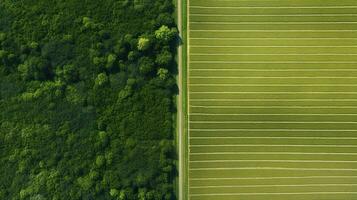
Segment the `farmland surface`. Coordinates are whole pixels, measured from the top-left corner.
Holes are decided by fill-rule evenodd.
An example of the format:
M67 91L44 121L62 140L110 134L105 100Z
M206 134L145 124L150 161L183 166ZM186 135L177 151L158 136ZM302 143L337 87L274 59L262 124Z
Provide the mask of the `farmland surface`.
M189 70L188 74L189 128L189 196L191 200L344 200L357 199L357 1L352 0L188 0L189 17Z

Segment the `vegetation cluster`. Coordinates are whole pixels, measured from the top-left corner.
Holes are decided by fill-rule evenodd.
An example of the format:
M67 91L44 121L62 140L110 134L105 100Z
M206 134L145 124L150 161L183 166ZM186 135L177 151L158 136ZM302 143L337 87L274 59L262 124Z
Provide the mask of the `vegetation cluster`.
M173 16L174 8L171 0L42 0L1 0L0 5L0 178L0 199L13 200L143 200L175 199L173 184L175 173L174 120L175 106L173 97L177 91L175 78L176 68L174 59L177 33Z

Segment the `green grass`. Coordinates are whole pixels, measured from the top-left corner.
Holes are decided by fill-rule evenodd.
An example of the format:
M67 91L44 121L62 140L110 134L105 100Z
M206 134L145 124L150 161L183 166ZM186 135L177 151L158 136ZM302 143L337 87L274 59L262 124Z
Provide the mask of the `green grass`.
M182 29L182 34L181 32L182 40L182 66L181 70L182 76L182 91L180 91L182 94L182 113L184 117L184 121L182 129L183 131L182 142L184 147L188 146L188 111L187 86L187 61L188 57L187 52L187 41L188 43L187 34L187 0L183 0L181 1L182 5L182 17ZM189 188L188 171L189 173L188 166L188 159L189 155L188 150L187 148L184 148L184 155L179 155L181 156L181 160L184 161L184 166L183 173L185 173L180 175L183 176L183 183L180 183L183 185L184 189L184 194L182 198L184 200L188 200L189 198L188 192Z
M190 93L189 156L189 184L190 200L261 200L265 199L286 200L341 200L357 198L357 123L356 119L357 113L357 23L357 2L350 0L299 0L277 1L271 0L239 1L190 0L190 44L188 88Z

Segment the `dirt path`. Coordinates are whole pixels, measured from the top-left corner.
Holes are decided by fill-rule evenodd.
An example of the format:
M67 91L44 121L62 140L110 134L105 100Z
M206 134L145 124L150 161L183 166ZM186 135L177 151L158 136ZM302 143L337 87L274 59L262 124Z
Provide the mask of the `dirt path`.
M184 134L183 128L184 118L182 110L182 102L183 96L182 91L182 71L183 73L182 66L182 44L180 44L178 48L178 84L179 92L177 104L178 119L177 121L178 131L179 159L179 189L178 198L179 200L183 200L185 195L184 192L184 162L185 164L184 158L185 154L183 144L184 146L183 138L184 138L183 134ZM182 0L178 0L177 3L177 24L180 35L180 38L184 38L182 36L183 29L182 31Z

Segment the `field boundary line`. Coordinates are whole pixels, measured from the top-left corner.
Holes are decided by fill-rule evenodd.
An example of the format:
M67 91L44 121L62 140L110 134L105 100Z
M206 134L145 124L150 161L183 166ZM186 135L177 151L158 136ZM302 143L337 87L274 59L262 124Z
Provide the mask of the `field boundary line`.
M357 54L241 54L223 53L193 53L190 55L197 56L233 56L237 55L242 56L261 56L259 55L266 56L280 55L291 56L302 56L300 55L309 56L353 56L357 55Z
M195 13L190 14L193 16L216 17L256 17L296 17L335 17L342 16L340 17L347 16L357 16L357 14L352 14L354 13L348 14L342 14L344 13L338 14L284 14L280 15L274 14L266 14L264 15L260 14L256 15L244 14L211 14Z
M351 61L351 62L333 61L328 62L314 61L299 61L301 62L295 61L191 61L191 63L195 63L212 64L357 64L357 62Z
M219 170L278 170L297 171L357 171L357 169L355 168L298 168L280 167L227 167L215 168L211 167L213 168L191 168L190 171L200 171Z
M199 189L218 188L255 188L274 187L317 187L336 186L349 186L347 187L357 186L357 184L289 184L284 184L280 185L225 185L217 186L213 185L201 186L192 186L191 188Z
M351 70L349 69L343 70L345 69L335 69L337 70L330 69L332 70L326 69L263 69L265 70L261 69L191 69L191 71L236 71L263 72L273 72L271 71L278 72L322 72L320 71L329 72L333 71L332 72L336 71L340 72L352 72L357 71L357 68L356 70L352 69ZM222 83L216 83L214 84L209 84L211 85L217 85L221 84L222 86ZM352 85L350 84L337 84L340 85ZM194 84L190 84L193 85L198 85L198 83ZM285 84L281 84L279 85L283 85ZM323 85L324 84L319 84L321 85ZM204 84L207 85L209 85L208 84ZM314 84L317 85L319 85L318 84ZM245 84L248 85L250 84ZM285 85L287 85L286 83ZM331 83L330 85L332 85ZM355 83L354 85L356 85Z
M331 131L338 132L357 132L357 130L349 129L197 129L189 128L189 130L196 131L204 131L208 132L213 131L223 131L227 132L234 131L252 131L257 132L264 131L262 132L277 131L282 131L301 132L320 132L324 131L331 132Z
M328 124L357 124L357 121L196 121L194 120L190 122L193 124L230 124L234 123L239 124L280 124L319 124L323 123Z
M188 162L195 163L207 163L226 162L276 162L280 163L281 162L286 163L284 162L291 163L329 163L357 163L357 161L347 160L349 161L333 160L199 160L195 161L190 161Z
M219 37L203 37L199 38L195 37L192 37L191 40L357 40L357 38L333 38L329 37L323 38L305 37L301 38L291 38L283 37L279 38L263 37L245 37L240 38L224 37L225 38Z
M214 102L219 101L229 101L227 102L235 101L239 101L237 102L244 101L242 102L247 101L280 101L278 102L283 101L291 102L300 101L318 101L316 102L325 101L333 101L342 102L357 101L357 99L260 99L258 98L254 99L201 99L195 98L197 99L192 99L193 102L198 102L203 101L207 102L214 101ZM217 114L218 116L218 113Z
M210 29L203 30L197 29L193 30L189 30L189 32L294 32L292 33L301 32L357 32L357 30L338 30L340 29L332 30L306 30L308 29L302 30L266 30L232 30L226 29L228 30Z
M231 78L236 79L240 78L247 79L253 78L254 79L262 79L266 78L271 79L320 79L357 79L357 77L355 76L319 76L315 77L311 76L293 76L295 77L289 76L253 76L247 77L229 76L191 76L190 79L194 78L203 79L201 78L210 79L222 79Z
M357 194L357 192L302 192L298 193L296 192L294 193L213 193L195 194L190 194L190 196L252 196L269 195L314 195L333 194Z
M346 115L349 116L356 116L357 114L351 113L332 113L324 114L312 113L304 114L300 113L292 114L279 114L273 113L269 114L265 113L260 114L258 113L255 114L251 113L246 113L238 114L240 113L226 114L225 114L207 113L191 113L191 115L200 115L217 116L255 116L259 115L266 116L296 116L294 115L301 116L335 116L333 115L342 116Z
M191 180L195 181L200 180L200 181L203 180L265 180L282 179L306 179L323 178L357 178L357 176L305 176L297 177L291 176L293 177L241 177L223 178L192 178Z
M189 6L189 8L193 8L210 9L316 9L326 9L345 8L357 8L357 6L353 5L354 6Z
M316 148L323 147L344 148L357 148L357 145L323 145L319 144L309 145L294 145L280 144L282 145L274 144L212 144L214 145L206 144L201 144L199 145L191 144L188 146L193 147L312 147Z
M301 46L303 45L298 46L286 45L288 46L276 45L269 45L271 46L265 45L258 46L256 45L248 46L240 45L242 46L236 45L191 45L191 47L198 48L251 48L249 47L256 48L265 47L269 48L273 47L274 48L311 48L357 48L357 46L356 45L344 46L323 46L312 46L314 45L308 46Z
M206 87L210 86L214 87L231 86L236 86L255 87L294 87L298 86L299 87L303 86L308 87L323 87L327 86L332 87L340 87L353 86L357 86L357 84L222 84L218 83L216 84L190 84L190 86L194 86L198 87L202 86Z
M357 92L316 92L318 91L314 92L313 91L309 92L190 92L193 94L357 94ZM357 106L354 107L357 108Z
M329 153L331 152L208 152L204 153L189 153L192 155L251 155L249 154L254 155L347 155L352 156L357 155L357 151L356 153L348 152L350 153L333 152Z
M214 64L357 64L357 62L353 61L348 62L338 61L323 62L319 61L212 61L198 60L194 60L190 62L192 63Z
M263 137L253 136L249 137L239 136L233 136L235 137L230 136L224 137L226 136L219 137L221 136L215 137L217 136L210 137L194 136L189 139L308 139L327 140L357 140L357 137L313 137L315 136L307 137L306 136L298 137L294 136L290 137L273 137L275 136L269 137Z
M238 84L232 83L212 83L214 84L206 83L192 83L194 84L190 84L190 86L194 86L198 87L202 86L206 87L210 86L214 87L231 86L236 86L255 87L294 87L298 86L299 87L303 86L307 87L319 87L323 86L334 87L340 87L353 86L357 86L357 84L242 84L236 83Z
M351 22L340 22L342 21L334 22L321 22L323 21L317 22L228 22L210 21L203 21L205 22L199 21L192 21L191 24L207 24L232 25L240 25L238 24L247 25L266 25L264 24L273 25L281 25L290 24L295 25L314 24L356 24L357 22L349 21Z
M357 106L248 106L250 105L244 106L202 106L188 105L194 108L317 108L321 109L326 108L334 108L338 109L347 108L357 108Z

